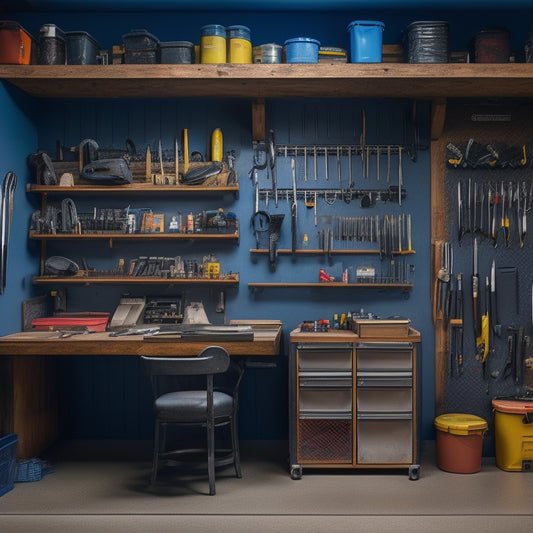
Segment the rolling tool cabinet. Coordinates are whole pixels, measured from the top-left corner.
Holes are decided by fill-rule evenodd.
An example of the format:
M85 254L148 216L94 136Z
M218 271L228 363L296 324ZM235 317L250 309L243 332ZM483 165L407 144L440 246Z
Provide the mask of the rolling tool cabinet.
M408 468L409 479L418 479L417 368L416 346L420 339L420 334L411 328L408 335L394 338L362 338L350 331L330 331L326 333L304 333L294 329L290 337L289 386L290 474L292 479L301 479L304 468Z

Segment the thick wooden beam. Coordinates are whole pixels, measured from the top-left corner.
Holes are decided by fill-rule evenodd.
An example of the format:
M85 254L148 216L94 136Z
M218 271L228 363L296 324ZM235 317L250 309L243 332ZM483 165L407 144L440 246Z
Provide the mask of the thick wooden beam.
M432 101L431 116L431 140L434 141L439 139L443 131L445 122L446 112L446 98L437 98Z
M252 102L252 141L255 142L264 141L266 138L266 129L265 106L265 99L257 99Z

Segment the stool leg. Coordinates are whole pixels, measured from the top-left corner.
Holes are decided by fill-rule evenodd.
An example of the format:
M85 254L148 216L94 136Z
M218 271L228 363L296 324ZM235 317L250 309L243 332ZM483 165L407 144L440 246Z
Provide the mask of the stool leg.
M151 485L155 485L157 475L158 467L159 451L160 441L159 436L160 428L160 424L157 419L155 423L154 440L154 445L153 462L151 478Z
M238 433L238 421L236 416L233 416L231 420L231 436L234 462L234 466L235 472L237 478L241 478L242 476L240 462L240 451Z
M216 492L215 485L215 447L214 426L214 422L212 419L208 419L207 426L207 438L208 460L208 467L209 489L209 494L213 496Z

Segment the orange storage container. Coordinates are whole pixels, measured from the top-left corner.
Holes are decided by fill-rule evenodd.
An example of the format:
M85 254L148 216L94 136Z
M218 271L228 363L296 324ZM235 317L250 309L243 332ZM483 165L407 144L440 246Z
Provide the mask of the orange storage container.
M12 21L0 21L0 64L22 64L27 65L32 63L32 56L34 45L32 36L16 22Z

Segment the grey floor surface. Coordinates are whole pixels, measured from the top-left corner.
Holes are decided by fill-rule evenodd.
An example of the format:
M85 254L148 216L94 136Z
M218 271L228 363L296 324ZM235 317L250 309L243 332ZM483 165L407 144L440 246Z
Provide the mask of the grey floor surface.
M292 480L288 474L286 442L243 442L242 479L236 479L230 467L217 472L217 495L208 497L206 476L179 475L178 479L167 473L156 488L150 488L148 482L150 471L150 443L107 443L98 441L64 443L49 456L55 471L37 482L16 484L14 489L0 498L0 531L11 532L37 531L42 532L175 531L184 532L324 532L339 533L355 531L388 532L449 532L455 529L462 532L533 532L533 473L501 471L495 464L494 458L484 458L481 471L475 474L454 474L437 469L433 442L425 443L421 457L420 479L408 480L407 469L389 470L329 470L305 469L301 480Z

